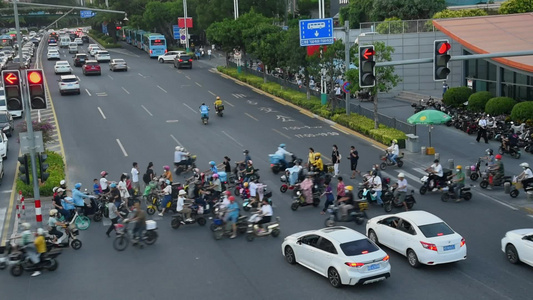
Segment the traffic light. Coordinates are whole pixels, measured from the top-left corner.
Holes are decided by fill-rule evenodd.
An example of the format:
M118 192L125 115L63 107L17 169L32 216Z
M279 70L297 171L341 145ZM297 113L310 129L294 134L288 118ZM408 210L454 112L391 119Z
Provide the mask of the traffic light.
M19 70L9 70L7 71L2 71L2 77L5 90L5 95L7 103L7 110L23 110L23 106L21 89L20 74Z
M40 171L40 175L41 183L43 183L48 179L49 175L49 173L46 173L46 169L47 170L49 166L47 163L43 163L45 162L47 158L47 154L43 153L39 153L38 156Z
M19 168L19 172L22 174L19 177L19 179L29 186L30 183L29 172L28 155L25 154L25 155L18 157L18 160L20 164Z
M31 109L46 109L47 107L46 95L44 87L43 70L28 70L27 73L28 84L29 88L30 102Z
M359 46L359 84L360 88L364 88L371 87L375 86L375 64L376 64L374 60L375 56L375 51L373 45L366 46Z
M116 26L116 30L120 30L123 28L120 26Z
M442 81L446 80L449 73L450 73L450 69L448 67L448 62L451 57L449 54L449 50L452 48L448 40L434 40L434 66L433 73L434 81Z

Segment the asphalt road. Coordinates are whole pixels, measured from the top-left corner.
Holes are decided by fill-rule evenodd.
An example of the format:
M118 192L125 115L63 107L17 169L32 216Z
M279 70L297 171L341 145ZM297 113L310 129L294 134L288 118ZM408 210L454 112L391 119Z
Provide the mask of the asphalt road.
M210 63L196 61L192 70L176 70L169 64L160 64L138 49L128 48L110 51L113 58L126 58L130 71L111 73L103 63L102 76L84 77L78 67L74 73L81 78L82 95L60 96L53 72L53 62L43 62L62 134L67 159L69 183L82 182L87 189L102 170L110 172L109 179L117 180L122 172L129 172L132 161L138 161L142 170L152 160L159 174L163 165L171 165L174 147L179 144L198 155L198 166L207 170L210 159L220 163L224 155L240 161L243 149L248 149L266 184L274 191L274 214L281 217L281 236L277 239L269 237L248 242L243 238L214 241L208 228L193 225L174 230L170 227L170 216L153 218L158 222L159 239L156 244L143 249L131 248L116 253L102 223L93 223L89 230L81 233L82 250L66 249L59 259L61 267L53 273L46 272L38 278L31 278L28 274L16 279L5 270L0 273L3 295L25 299L48 295L61 298L74 296L78 299L118 298L139 299L164 299L176 297L233 299L237 298L270 299L349 299L354 298L377 299L389 298L404 299L530 299L532 269L526 266L509 264L500 249L500 240L507 230L531 227L531 219L523 212L505 204L502 191L494 191L489 198L476 192L471 202L447 203L439 201L440 194L416 195L416 209L426 210L441 217L467 239L468 260L453 264L412 269L404 257L385 247L391 257L392 277L384 282L371 285L333 289L326 279L302 267L288 265L281 254L280 247L283 237L298 231L321 228L325 219L317 209L306 207L294 212L290 210L291 196L279 193L279 178L268 171L268 154L274 152L279 143L286 143L289 150L305 158L309 146L329 157L332 144L337 144L343 156L347 158L349 145L356 145L361 157L359 169L368 170L382 151L364 140L344 133L317 119L312 118L210 71ZM216 94L226 102L225 116L221 118L212 113L208 126L202 126L197 108L203 101L212 105ZM427 157L413 156L401 170L409 174L408 181L416 190L420 185L416 180ZM372 207L368 215L375 216L385 213L380 207ZM345 223L349 227L364 233L364 225ZM348 163L342 162L340 171L348 177ZM386 175L396 176L398 170L388 169Z

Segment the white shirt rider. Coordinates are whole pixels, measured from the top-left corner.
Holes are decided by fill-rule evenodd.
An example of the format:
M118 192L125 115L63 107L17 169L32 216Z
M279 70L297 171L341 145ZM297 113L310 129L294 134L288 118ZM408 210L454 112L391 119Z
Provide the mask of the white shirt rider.
M273 215L273 211L271 205L267 204L261 207L261 216L271 216Z
M257 191L258 185L254 182L253 181L249 183L250 198L251 197L256 197L257 193Z
M180 162L187 159L188 153L180 151L175 151L174 156L174 162Z
M176 209L178 212L183 210L184 204L184 200L186 199L182 196L178 196Z
M391 154L398 156L399 154L399 148L398 144L394 143L388 148L388 149Z
M431 165L431 169L433 169L433 172L434 170L436 176L442 177L443 175L443 171L442 166L439 162L439 164L435 163Z
M382 191L382 182L380 177L376 175L376 176L373 177L372 182L373 188L371 188L375 191Z
M408 184L406 179L405 178L401 180L399 179L398 178L397 185L398 185L397 190L400 192L407 192L407 186Z
M106 190L108 187L108 180L104 177L103 176L100 180L100 185L102 190Z
M526 168L524 171L524 180L527 179L533 178L533 173L531 169L530 168Z

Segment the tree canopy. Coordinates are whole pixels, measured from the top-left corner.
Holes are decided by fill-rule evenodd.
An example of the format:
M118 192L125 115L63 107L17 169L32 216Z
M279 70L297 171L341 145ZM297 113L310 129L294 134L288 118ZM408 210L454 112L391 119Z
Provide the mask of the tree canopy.
M533 12L533 1L529 0L507 0L500 5L499 12L501 14L509 14L522 13Z
M391 17L397 17L402 20L427 19L434 15L435 13L445 9L446 5L445 0L373 0L373 7L371 13L371 17L372 21L381 21Z

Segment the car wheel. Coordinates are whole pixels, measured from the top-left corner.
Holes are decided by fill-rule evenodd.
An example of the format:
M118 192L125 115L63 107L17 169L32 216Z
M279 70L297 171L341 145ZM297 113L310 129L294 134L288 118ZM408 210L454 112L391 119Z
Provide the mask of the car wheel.
M407 255L408 261L411 267L416 268L418 268L420 265L420 263L416 254L412 249L410 249L407 251Z
M519 257L516 249L513 244L508 244L505 249L506 249L506 255L509 262L513 264L517 264L519 261Z
M160 63L164 63L164 61L162 58L160 59L159 60Z
M330 283L333 287L337 288L341 287L342 284L339 273L338 272L335 268L331 268L329 269L328 270L328 279Z
M379 241L377 236L375 232L371 229L370 229L368 233L368 235L369 239L377 245L379 245Z
M290 264L296 264L296 260L295 255L293 250L290 246L286 246L285 249L285 255L286 261Z

